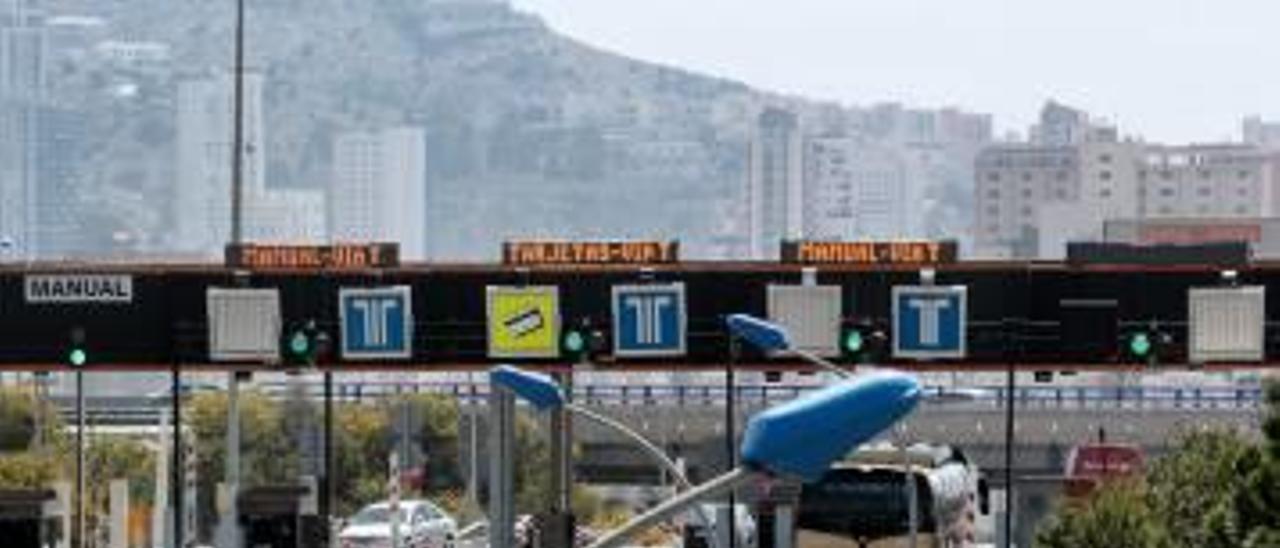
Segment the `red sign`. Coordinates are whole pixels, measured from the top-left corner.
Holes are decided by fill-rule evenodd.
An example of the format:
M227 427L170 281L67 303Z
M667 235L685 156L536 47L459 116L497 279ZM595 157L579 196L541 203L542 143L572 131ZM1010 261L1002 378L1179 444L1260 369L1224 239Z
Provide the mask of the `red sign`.
M1240 224L1144 224L1139 229L1138 244L1149 245L1167 244L1184 245L1227 242L1246 242L1253 243L1260 242L1262 238L1262 226L1256 223Z
M1072 478L1111 478L1128 476L1142 471L1144 463L1143 451L1135 446L1119 444L1088 444L1075 447L1067 462L1067 475Z
M953 241L936 242L928 241L880 241L852 242L830 241L783 241L781 247L782 261L788 263L811 264L929 264L954 263L957 259L957 244Z
M679 262L679 243L674 241L604 241L582 242L542 241L515 241L503 243L503 263L509 265L570 265L593 264L666 264Z
M231 267L259 270L284 269L309 269L313 270L383 268L396 267L399 263L399 246L395 243L370 243L366 244L339 244L314 246L306 245L280 245L256 244L228 245L226 249L226 264Z

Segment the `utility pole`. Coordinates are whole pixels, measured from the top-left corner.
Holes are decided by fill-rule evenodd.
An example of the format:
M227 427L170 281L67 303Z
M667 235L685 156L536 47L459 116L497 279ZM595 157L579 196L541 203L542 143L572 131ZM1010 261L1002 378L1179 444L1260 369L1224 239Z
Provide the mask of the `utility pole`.
M730 332L729 358L726 362L725 375L725 433L726 471L736 470L737 464L736 431L736 414L735 372L740 350L740 342L737 336ZM727 494L727 511L720 514L723 519L718 520L717 527L728 531L727 548L736 548L737 541L736 518L736 507L735 489L730 489Z
M243 127L245 0L236 0L234 41L233 94L233 127L231 159L231 183L230 244L234 247L242 244L243 176L243 164L244 142ZM229 373L228 383L228 421L226 437L228 458L225 472L228 495L228 515L223 518L228 521L223 526L231 546L240 546L238 519L238 505L240 474L240 412L238 398L239 374L234 371Z
M243 126L244 64L244 0L236 0L234 58L233 127L231 163L231 210L230 243L234 246L242 245L243 175L244 130Z

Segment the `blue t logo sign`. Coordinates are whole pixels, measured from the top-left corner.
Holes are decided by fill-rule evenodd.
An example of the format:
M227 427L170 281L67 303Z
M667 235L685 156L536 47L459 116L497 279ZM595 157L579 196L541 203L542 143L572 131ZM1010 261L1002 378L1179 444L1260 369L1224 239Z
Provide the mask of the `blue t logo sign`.
M892 290L893 320L893 354L895 358L922 360L945 359L960 359L966 355L966 319L967 288L963 286L895 286Z
M923 346L936 346L940 344L940 313L952 304L945 298L918 298L909 300L907 305L916 310L919 317L919 331L918 342Z
M663 326L663 314L674 305L674 299L668 295L654 295L652 296L633 296L624 298L625 305L630 308L635 316L635 341L641 345L655 345L662 343Z
M685 353L686 326L684 284L668 284L625 285L613 287L613 315L614 355L618 357L644 357L679 356Z
M409 285L377 288L341 288L339 297L342 328L342 358L348 360L408 359L412 354L412 302Z

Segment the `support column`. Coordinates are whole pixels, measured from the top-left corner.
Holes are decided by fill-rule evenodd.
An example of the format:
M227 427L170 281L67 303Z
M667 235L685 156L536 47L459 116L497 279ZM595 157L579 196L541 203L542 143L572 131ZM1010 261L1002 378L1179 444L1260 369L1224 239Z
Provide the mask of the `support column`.
M242 540L238 521L239 517L238 502L240 477L240 438L239 383L237 372L229 373L226 445L226 467L224 479L225 503L224 512L220 518L217 536L219 548L240 548Z
M575 522L571 508L572 478L572 419L568 408L564 407L552 411L549 415L551 446L552 473L546 508L546 514L541 517L540 544L542 548L554 548L573 545ZM572 373L556 375L557 383L561 385L567 394L572 390Z
M337 546L334 515L336 507L336 472L337 474L334 428L333 389L333 373L327 369L323 375L324 388L323 421L324 434L323 439L323 479L320 495L320 503L321 525L324 529L326 544L330 546Z
M162 410L158 430L158 448L155 453L155 483L154 488L151 529L152 544L156 547L173 548L177 546L173 533L174 518L173 507L177 507L176 502L172 508L170 502L174 478L172 463L177 454L176 447L170 443L168 427L171 421L167 410ZM172 454L169 450L175 450Z
M84 411L84 375L83 370L78 368L75 373L76 393L76 420L77 424L76 435L76 495L75 522L77 545L82 548L88 545L86 535L86 495L85 475L86 469L85 440L84 436L86 427Z
M794 524L795 518L794 507L789 504L783 504L775 507L774 522L774 548L794 548L795 544L795 533Z
M127 480L112 480L109 484L109 512L110 516L109 527L109 548L129 548L128 537L129 499L129 486Z
M490 465L488 513L489 521L489 542L492 547L514 547L514 462L515 440L515 396L505 388L493 386L490 395L490 424L489 455Z
M171 450L168 469L171 484L172 496L172 511L168 518L172 520L169 530L171 534L169 547L182 548L187 545L186 534L194 534L194 528L186 528L184 510L187 505L186 497L194 493L194 489L188 490L187 480L185 472L188 467L195 467L194 456L188 463L182 431L182 399L181 368L179 363L175 361L172 365L171 378L171 410L170 417L172 428L170 439L171 443Z

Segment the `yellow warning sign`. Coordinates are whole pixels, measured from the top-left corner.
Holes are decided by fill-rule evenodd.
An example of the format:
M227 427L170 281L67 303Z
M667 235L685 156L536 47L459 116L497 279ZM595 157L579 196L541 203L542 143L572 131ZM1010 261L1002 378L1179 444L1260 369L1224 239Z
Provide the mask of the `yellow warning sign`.
M558 288L554 286L488 286L487 290L488 334L488 356L494 358L553 358L559 355L560 322Z

